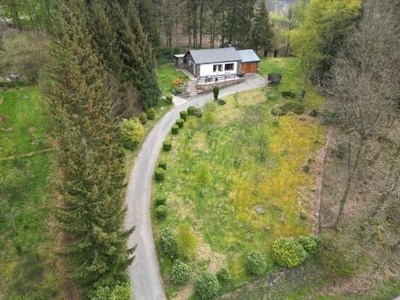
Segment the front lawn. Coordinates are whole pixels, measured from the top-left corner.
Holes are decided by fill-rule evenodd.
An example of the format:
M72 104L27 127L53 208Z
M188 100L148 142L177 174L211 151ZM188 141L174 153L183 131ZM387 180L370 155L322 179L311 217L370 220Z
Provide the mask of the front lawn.
M168 210L166 219L158 219L153 208L153 226L163 276L169 298L188 299L193 293L193 284L198 275L206 271L215 274L226 267L233 280L221 283L220 295L252 278L245 270L245 256L254 249L264 255L267 265L267 272L272 271L276 268L271 258L271 247L274 240L280 236L307 235L311 233L311 201L317 172L314 163L318 151L325 143L325 132L316 119L309 116L309 111L320 106L324 100L315 92L308 90L305 105L307 112L302 115L273 116L270 112L272 108L288 101L301 102L298 98L287 100L280 95L282 90L301 91L303 80L299 80L298 61L294 59L278 59L262 62L262 72L281 70L284 79L281 84L225 97L226 105L219 106L211 99L204 109L202 118L189 117L178 135L172 135L167 138L172 141L172 151L160 153L160 161L167 162L166 179L161 185L156 181L153 187L153 204L158 196L166 196ZM161 230L168 227L173 233L178 242L178 258L190 265L193 271L192 278L188 285L182 286L172 283L170 277L172 260L163 253L159 242ZM276 100L268 100L266 95L271 92L276 93Z
M172 63L167 63L169 64L164 64L158 65L157 71L158 73L158 78L161 90L164 95L169 94L173 92L172 84L175 78L179 78L185 81L189 78L185 75L185 74L180 71L177 71Z

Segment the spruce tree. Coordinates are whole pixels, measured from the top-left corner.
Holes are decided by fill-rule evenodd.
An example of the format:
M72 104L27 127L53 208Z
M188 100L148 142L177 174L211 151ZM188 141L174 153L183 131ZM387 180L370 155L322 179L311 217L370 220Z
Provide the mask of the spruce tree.
M124 155L120 145L120 138L118 124L110 114L111 101L105 85L105 73L99 59L99 54L87 29L85 10L83 0L68 0L59 5L51 37L51 64L49 68L49 81L46 93L54 120L54 140L58 150L56 158L59 175L56 187L62 203L57 212L60 227L64 235L65 247L61 250L70 275L75 281L84 298L88 298L97 286L114 286L126 279L126 270L133 260L132 254L135 249L127 249L127 239L134 229L124 230L123 225L125 210L123 206L124 170Z
M159 28L156 19L154 7L152 1L146 0L135 0L135 5L137 9L140 21L143 27L143 31L147 33L149 42L155 52L160 45L160 37Z
M122 64L121 75L122 82L127 82L133 85L138 91L139 100L146 110L156 104L161 93L158 84L156 70L156 63L155 54L146 34L143 29L135 5L131 0L120 4L116 2L110 2L110 9L109 13L112 21L115 27L118 51L121 57Z
M254 16L251 40L252 46L256 52L260 46L263 50L267 50L271 46L271 42L273 35L272 29L272 25L269 18L269 12L267 11L266 0L261 0L258 4L255 11L255 16Z

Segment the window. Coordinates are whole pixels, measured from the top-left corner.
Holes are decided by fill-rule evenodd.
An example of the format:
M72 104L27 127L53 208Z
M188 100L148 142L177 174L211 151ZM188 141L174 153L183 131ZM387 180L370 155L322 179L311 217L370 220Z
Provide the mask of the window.
M234 70L234 64L232 63L228 63L230 64L225 64L225 71L230 71Z
M213 65L213 72L222 71L222 64L217 64L219 65Z

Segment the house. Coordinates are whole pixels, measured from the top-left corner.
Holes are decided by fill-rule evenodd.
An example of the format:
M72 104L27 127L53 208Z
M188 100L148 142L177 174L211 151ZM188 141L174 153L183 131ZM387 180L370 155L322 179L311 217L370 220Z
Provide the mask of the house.
M234 76L239 73L243 72L250 73L254 73L258 68L258 63L260 60L253 50L237 50L233 47L226 48L203 49L199 50L190 50L185 54L180 54L174 55L175 66L179 68L185 68L196 77ZM243 70L242 65L246 71Z

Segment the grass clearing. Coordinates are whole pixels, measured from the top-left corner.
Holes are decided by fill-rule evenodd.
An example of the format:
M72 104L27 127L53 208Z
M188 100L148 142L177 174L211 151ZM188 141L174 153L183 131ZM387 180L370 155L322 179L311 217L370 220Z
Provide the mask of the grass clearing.
M259 89L225 97L226 105L213 108L205 108L201 119L192 118L190 128L184 127L177 136L170 136L173 146L172 151L161 153L160 160L166 161L168 166L164 183L161 190L158 184L153 185L153 197L162 194L166 194L169 211L166 220L160 221L153 217L154 239L158 240L161 228L170 227L176 234L184 227L191 228L199 242L194 256L184 258L194 271L193 281L203 271L215 273L226 266L232 277L232 283L223 284L221 291L225 292L234 286L253 279L245 272L244 261L247 253L254 250L259 251L265 255L269 272L275 270L270 253L273 241L281 235L309 235L311 228L311 211L310 200L317 172L311 165L309 172L304 172L303 167L318 151L325 143L325 132L317 120L305 115L292 115L276 118L269 113L273 106L286 102L282 97L270 102L266 97L267 92L290 88L301 90L301 80L294 83L299 75L297 59L276 59L274 68L282 67L285 80L281 85ZM175 299L181 298L180 291L185 289L170 283L169 276L171 262L159 251L161 268L169 297ZM315 98L306 98L304 104L308 110L322 105L322 97L315 93ZM307 216L305 220L299 216L301 212ZM211 249L206 254L200 249Z
M0 123L1 135L0 170L0 194L2 209L0 216L0 254L2 258L0 262L0 273L4 275L0 287L0 298L5 299L41 299L56 298L59 292L58 277L53 266L56 261L50 229L49 231L53 203L48 183L50 174L51 154L47 153L38 153L28 157L16 158L8 158L12 156L18 156L50 148L46 141L49 123L43 101L38 97L36 88L27 87L22 89L5 91L0 93L1 102L0 107L2 121Z
M189 78L182 72L176 70L174 64L170 63L166 63L168 64L163 64L159 65L157 70L158 78L162 93L165 95L166 94L170 94L172 91L172 83L175 78L180 78L184 81L185 81Z

